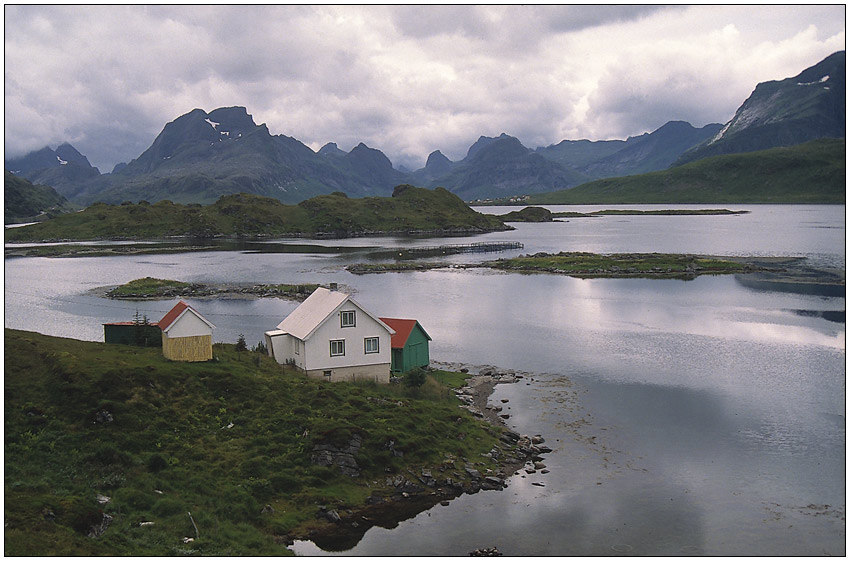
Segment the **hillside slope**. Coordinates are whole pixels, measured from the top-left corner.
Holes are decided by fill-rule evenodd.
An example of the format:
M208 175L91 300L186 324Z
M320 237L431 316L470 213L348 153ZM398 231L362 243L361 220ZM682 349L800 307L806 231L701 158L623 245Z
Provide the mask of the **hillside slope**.
M166 200L151 204L147 203L112 205L97 203L78 213L59 217L48 222L15 229L5 234L8 241L123 239L151 239L172 236L187 236L205 238L220 236L279 236L296 235L341 237L390 233L443 233L460 232L473 233L511 229L496 217L479 213L471 209L460 199L444 189L431 190L402 185L396 187L392 197L370 197L350 199L343 192L311 198L296 205L286 205L274 199L243 193L223 196L212 205L182 205Z
M666 170L639 175L593 181L569 190L532 196L528 204L579 204L720 203L845 203L846 173L845 142L841 140L818 140L797 146L740 154L716 156Z
M252 352L236 352L233 345L215 344L213 362L182 363L165 360L159 349L78 341L7 329L5 333L4 412L5 501L4 554L11 556L50 556L283 555L290 536L305 536L313 528L360 535L374 523L346 512L380 502L388 509L415 509L414 499L402 499L402 489L414 496L437 490L448 499L473 483L462 467L472 461L482 471L499 466L482 455L498 445L505 455L512 451L499 442L500 430L473 418L446 387L432 379L416 393L400 385L330 384L285 371L269 357ZM344 448L352 442L358 443L345 475L338 465L320 465L315 452ZM415 474L433 473L434 487L425 487ZM327 522L330 512L341 514L336 525Z
M51 187L43 185L36 185L5 170L4 175L4 224L27 222L46 218L66 212L74 208L68 201Z
M782 146L790 146L821 138L844 138L846 133L846 59L844 51L839 51L794 77L778 81L771 81L758 84L752 94L739 108L730 122L713 138L683 154L676 165L715 155L747 152Z

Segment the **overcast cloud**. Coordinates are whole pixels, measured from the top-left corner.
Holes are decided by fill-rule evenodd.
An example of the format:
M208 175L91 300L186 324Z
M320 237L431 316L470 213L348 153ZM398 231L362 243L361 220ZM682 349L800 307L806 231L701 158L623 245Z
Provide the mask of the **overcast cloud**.
M480 135L512 134L532 149L570 139L618 139L649 132L672 120L685 120L698 127L714 122L725 123L759 82L792 76L845 46L844 5L757 6L147 6L5 6L5 11L5 157L69 141L104 172L142 154L166 123L197 107L209 111L222 106L242 105L274 134L293 136L316 150L329 141L348 151L360 142L383 151L396 164L419 169L430 152L437 149L457 161Z

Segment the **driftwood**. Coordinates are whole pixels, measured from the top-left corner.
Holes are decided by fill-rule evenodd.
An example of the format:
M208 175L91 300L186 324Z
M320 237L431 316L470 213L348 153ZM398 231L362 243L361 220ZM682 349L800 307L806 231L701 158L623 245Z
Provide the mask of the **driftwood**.
M187 511L187 513L193 526L195 531L195 535L196 539L199 539L199 532L196 524L190 512Z

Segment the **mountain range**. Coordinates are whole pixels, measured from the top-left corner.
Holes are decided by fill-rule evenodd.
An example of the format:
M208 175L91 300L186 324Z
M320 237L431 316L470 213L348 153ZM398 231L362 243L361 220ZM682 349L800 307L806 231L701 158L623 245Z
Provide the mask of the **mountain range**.
M272 197L286 203L296 203L318 195L341 192L353 197L388 196L396 184L407 183L430 188L442 186L466 200L495 198L568 189L595 180L651 172L716 155L753 151L778 146L788 146L819 138L843 138L845 134L845 53L841 50L790 79L760 83L727 124L710 124L698 129L684 121L670 121L653 132L622 140L565 140L557 144L531 149L506 132L496 137L480 136L461 161L452 161L438 150L430 153L424 168L411 172L396 170L384 153L361 143L347 153L331 142L316 152L293 137L271 134L266 124L256 124L245 107L227 107L208 112L197 108L166 124L149 148L129 163L116 165L111 173L103 174L68 143L54 150L47 148L4 162L7 170L34 183L47 184L74 203L172 200L181 203L212 203L223 195L241 192Z

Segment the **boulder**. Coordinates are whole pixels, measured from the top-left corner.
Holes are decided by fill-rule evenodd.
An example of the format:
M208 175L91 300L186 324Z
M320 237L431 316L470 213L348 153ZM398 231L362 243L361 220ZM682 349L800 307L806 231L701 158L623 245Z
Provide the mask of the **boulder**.
M339 466L341 473L353 477L358 477L360 473L359 467L354 457L359 451L362 444L362 438L359 434L354 434L346 446L340 447L327 443L315 445L311 457L311 462L318 465L330 466L335 465Z

